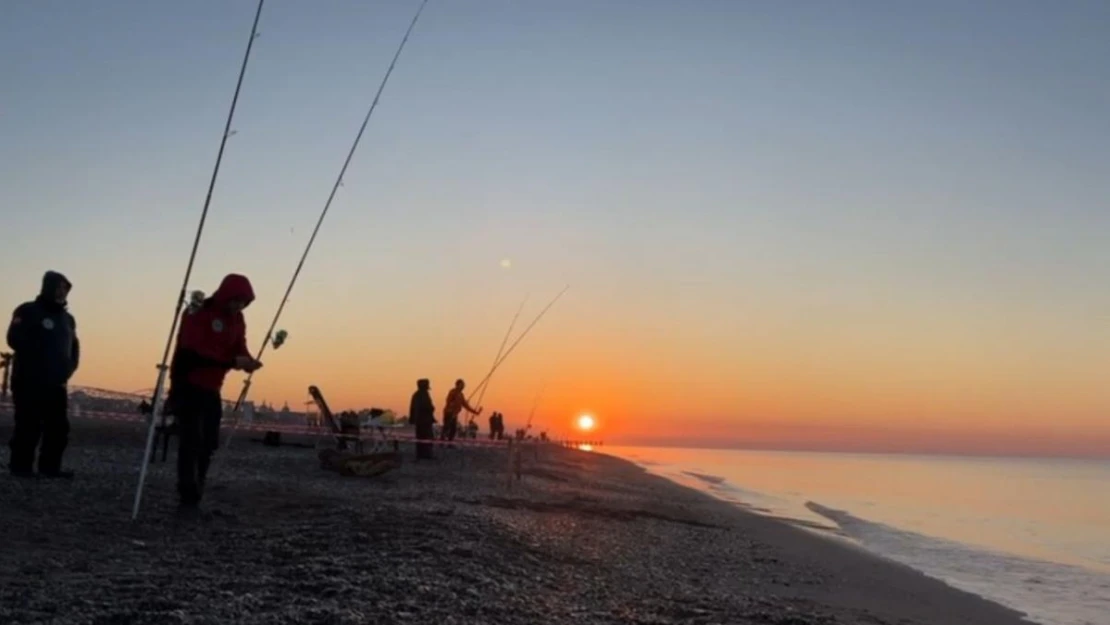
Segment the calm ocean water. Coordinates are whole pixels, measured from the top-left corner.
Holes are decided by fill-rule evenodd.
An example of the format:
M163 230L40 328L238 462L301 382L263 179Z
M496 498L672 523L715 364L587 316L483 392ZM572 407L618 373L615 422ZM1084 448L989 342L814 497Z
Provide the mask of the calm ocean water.
M632 460L653 472L744 507L817 527L818 531L845 537L886 558L899 561L958 587L1027 613L1031 619L1044 625L1110 625L1110 461L975 458L606 447L603 452Z

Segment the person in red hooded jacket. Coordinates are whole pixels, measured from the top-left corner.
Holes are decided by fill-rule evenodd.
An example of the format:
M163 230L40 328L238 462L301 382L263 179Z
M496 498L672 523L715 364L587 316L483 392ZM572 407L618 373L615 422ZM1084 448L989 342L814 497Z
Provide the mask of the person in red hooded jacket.
M171 366L169 401L177 422L179 438L178 465L178 489L182 508L195 509L199 505L212 453L218 448L223 408L221 397L222 385L229 370L234 369L253 372L263 365L251 356L246 344L246 327L242 311L255 299L252 287L247 277L237 274L228 274L222 281L215 293L198 306L191 306L183 313Z

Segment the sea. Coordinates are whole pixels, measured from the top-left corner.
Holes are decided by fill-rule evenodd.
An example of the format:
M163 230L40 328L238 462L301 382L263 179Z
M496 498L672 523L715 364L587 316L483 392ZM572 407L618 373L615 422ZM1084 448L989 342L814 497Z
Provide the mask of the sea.
M1110 625L1110 460L1030 459L617 447L605 447L599 451L635 462L647 470L751 511L784 519L834 540L848 540L884 558L900 562L952 585L1020 611L1040 625Z

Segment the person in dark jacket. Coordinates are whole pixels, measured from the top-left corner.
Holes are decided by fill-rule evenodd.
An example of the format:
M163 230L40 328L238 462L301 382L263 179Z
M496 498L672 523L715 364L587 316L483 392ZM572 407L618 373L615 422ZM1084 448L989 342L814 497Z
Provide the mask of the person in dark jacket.
M178 472L178 490L182 509L196 509L201 499L212 453L218 448L223 408L220 392L228 370L235 369L251 372L263 366L251 356L246 344L246 326L242 312L254 299L253 287L245 276L229 273L214 294L196 306L191 306L183 313L170 372L171 386L169 398L179 431Z
M430 392L430 383L428 379L419 379L417 383L417 388L411 399L409 413L410 422L415 426L415 433L417 441L430 441L434 439L434 407ZM433 444L429 442L417 442L416 447L416 459L433 459Z
M34 477L33 467L36 449L41 441L38 460L38 475L53 478L71 478L73 473L61 469L62 456L67 446L70 427L68 416L68 382L79 366L80 350L74 317L67 311L67 299L72 285L64 275L49 270L43 276L40 294L32 301L24 303L15 309L7 332L7 342L14 352L11 380L15 427L10 442L11 454L9 468L12 474L19 477Z

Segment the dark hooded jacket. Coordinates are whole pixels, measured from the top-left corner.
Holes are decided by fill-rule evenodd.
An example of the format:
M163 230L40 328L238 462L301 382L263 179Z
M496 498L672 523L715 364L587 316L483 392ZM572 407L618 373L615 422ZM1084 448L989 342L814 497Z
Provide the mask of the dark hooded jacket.
M41 293L35 300L23 304L15 309L7 333L7 342L14 352L11 374L12 389L45 388L65 386L79 365L80 349L74 317L67 311L66 304L57 302L55 296L56 289L61 284L72 287L68 279L62 274L49 270L43 275Z
M429 388L429 384L427 380L420 380L418 383L418 389L414 393L410 401L409 420L414 425L431 425L435 422L433 401L430 394Z
M251 357L246 341L246 324L241 312L230 312L228 305L233 299L242 299L247 305L255 299L252 287L246 276L230 274L224 278L216 292L198 307L188 309L183 313L170 372L171 391L180 392L186 385L208 391L219 392L228 371L235 367L235 359L240 356Z

